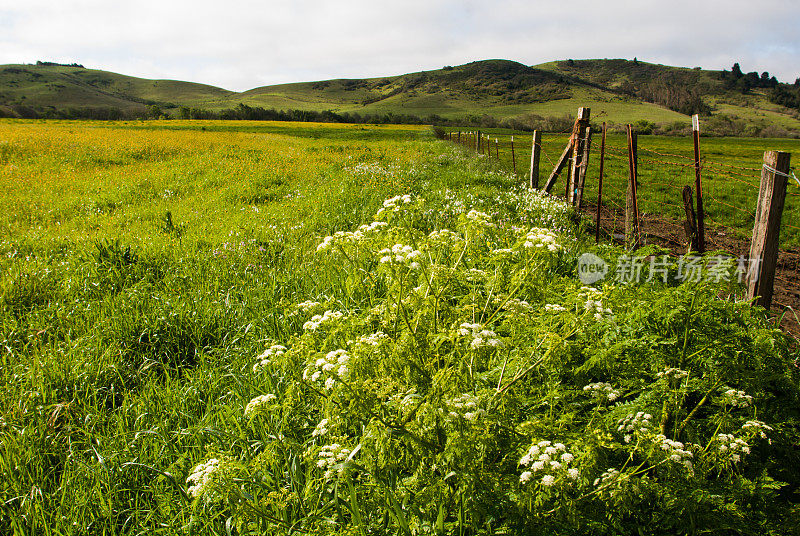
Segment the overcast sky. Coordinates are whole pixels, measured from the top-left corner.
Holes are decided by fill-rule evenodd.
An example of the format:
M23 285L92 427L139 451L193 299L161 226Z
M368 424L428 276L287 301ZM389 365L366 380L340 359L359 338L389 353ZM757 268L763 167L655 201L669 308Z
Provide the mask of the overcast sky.
M679 66L727 69L737 60L744 71L768 71L783 81L793 82L800 74L800 3L796 0L603 0L390 0L290 0L190 0L140 0L136 2L107 0L0 0L0 64L34 62L38 60L72 63L147 78L170 78L211 84L238 91L269 84L337 78L357 78L401 74L492 58L510 59L531 65L557 59L626 58Z

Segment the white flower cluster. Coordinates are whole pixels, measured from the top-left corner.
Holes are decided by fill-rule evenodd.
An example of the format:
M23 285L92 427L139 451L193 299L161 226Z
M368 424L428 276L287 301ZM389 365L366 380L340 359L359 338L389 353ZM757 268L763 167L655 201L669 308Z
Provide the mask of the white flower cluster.
M370 346L374 348L378 348L382 343L389 340L389 338L383 331L379 331L370 335L366 335L360 336L357 340L357 344L365 345Z
M657 378L662 378L678 380L688 377L689 373L688 372L678 368L669 367L663 371L661 371L656 374Z
M388 199L383 202L383 206L376 214L376 219L387 212L392 212L394 213L399 212L401 207L413 203L412 195L406 194L404 195L396 196Z
M745 423L742 427L743 430L751 431L749 430L757 431L757 434L763 439L767 439L766 431L773 431L774 429L770 426L761 421L755 420L750 420Z
M487 279L487 275L486 271L475 268L469 268L465 273L465 279L469 282L479 282L483 281Z
M574 461L574 455L568 451L563 443L554 443L545 440L531 446L519 462L523 467L531 468L520 475L520 482L524 484L530 481L536 472L542 475L540 482L545 486L553 486L559 476L565 476L570 480L576 480L580 474L579 469L569 467L570 463Z
M333 388L337 380L345 380L349 374L348 364L350 360L350 357L346 350L340 349L326 353L325 357L321 357L307 366L303 373L303 379L307 381L319 381L323 376L327 376L325 380L325 389L329 390Z
M340 312L327 310L321 315L315 315L308 321L304 323L303 328L306 331L314 331L318 329L322 326L333 322L342 319L344 315Z
M457 419L462 417L468 421L473 422L486 412L479 407L480 402L480 398L469 394L463 394L460 396L454 398L447 403L451 410L448 415L453 418Z
M375 221L369 224L361 224L353 234L354 240L359 241L377 235L384 229L388 227L388 223L381 221Z
M503 342L497 338L496 332L490 330L482 329L482 325L477 323L462 323L459 328L458 333L464 337L472 337L470 347L475 350L482 348L503 348Z
M659 434L654 438L654 442L658 445L661 450L665 452L667 459L673 462L684 466L688 471L692 472L693 470L692 460L693 456L692 452L688 450L688 446L681 442L672 440L661 434Z
M584 309L590 312L594 311L593 316L597 321L601 321L604 317L604 315L611 315L612 313L611 308L604 308L602 301L598 300L592 300L590 297L584 304Z
M556 313L561 312L565 312L566 308L561 305L557 304L546 304L544 308L546 312L552 312Z
M339 246L344 244L353 243L355 239L353 232L343 231L336 231L333 235L325 237L321 243L317 245L316 251L319 252L331 249L336 246Z
M442 229L437 231L432 231L428 236L429 242L436 245L454 245L464 241L463 237L457 233L451 231L447 229Z
M317 252L325 251L334 247L346 244L357 243L380 233L380 231L388 226L387 222L377 221L359 226L357 230L353 232L345 231L338 231L330 236L326 236L316 249Z
M315 428L312 432L312 437L321 437L325 435L329 432L328 427L329 419L322 419L315 427Z
M557 235L549 229L539 228L534 227L527 233L524 245L525 248L545 248L552 252L556 252L564 248L559 244Z
M351 453L350 449L344 447L337 443L326 445L322 447L318 455L318 459L316 464L318 468L325 469L324 478L329 479L334 477L336 473L334 469L335 466L345 461ZM341 473L342 469L340 467L338 473Z
M282 356L286 351L286 347L279 345L272 345L256 358L257 360L253 367L253 372L257 373L266 368L270 363L271 359Z
M500 256L513 255L513 249L507 248L502 248L498 249L493 249L492 254Z
M302 312L309 312L320 306L322 303L314 301L308 300L297 304L297 309Z
M723 393L723 404L743 408L750 406L753 400L752 396L748 395L743 391L733 389L729 389Z
M406 265L411 269L419 269L420 265L415 259L421 255L420 250L414 250L412 246L399 244L395 244L391 249L387 248L380 251L381 257L380 262L386 264L394 263L402 265Z
M594 399L606 399L609 401L615 401L621 394L619 390L613 388L612 384L606 383L592 383L583 387L583 391L590 393Z
M600 477L596 478L593 483L594 486L597 487L616 480L620 477L620 471L614 468L609 468L602 473Z
M520 314L529 312L533 310L533 308L530 303L525 300L521 300L517 298L511 298L506 300L503 306L505 310L516 314ZM497 302L502 304L502 300L498 299Z
M750 453L750 446L746 441L740 438L737 438L731 434L718 434L715 439L720 443L717 449L720 454L728 458L734 463L740 462L743 456Z
M496 227L491 218L488 214L472 209L466 215L467 219L481 226L491 228Z
M269 393L267 394L258 396L252 399L247 405L244 412L244 416L248 417L254 414L262 411L268 406L272 405L277 399L276 395Z
M618 421L617 431L625 434L624 439L625 443L630 443L634 433L647 433L651 431L651 424L652 414L642 412L638 412L634 415L633 413L628 414L625 418Z
M211 458L205 462L197 465L192 470L192 472L186 480L187 484L193 484L188 487L188 494L193 497L199 497L205 494L214 479L214 475L221 469L223 462L216 458Z

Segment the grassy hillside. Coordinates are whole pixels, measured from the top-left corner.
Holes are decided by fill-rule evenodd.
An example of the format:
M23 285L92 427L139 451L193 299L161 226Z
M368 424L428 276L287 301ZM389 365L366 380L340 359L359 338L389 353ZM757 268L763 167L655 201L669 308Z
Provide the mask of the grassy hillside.
M332 111L340 114L381 115L413 115L425 119L437 116L451 120L477 121L484 117L532 125L541 117L572 115L579 106L591 106L594 118L618 124L641 121L663 125L688 124L688 116L696 112L719 116L715 129L732 134L758 134L767 129L781 129L772 136L800 129L800 113L769 101L767 89L755 88L744 93L727 83L719 71L674 67L620 59L605 60L569 60L546 63L532 67L508 60L485 60L454 67L379 78L333 80L265 86L239 93L207 85L168 80L147 80L73 66L47 65L20 65L0 66L0 111L17 116L24 106L40 112L55 109L98 107L114 107L129 115L146 113L146 105L156 105L174 116L179 105L217 113L244 105L279 110Z
M51 107L62 109L70 107L115 107L127 112L144 111L146 105L173 107L177 104L190 104L228 96L234 92L212 86L173 80L151 80L127 76L105 71L58 65L0 65L0 106L26 106L41 109Z

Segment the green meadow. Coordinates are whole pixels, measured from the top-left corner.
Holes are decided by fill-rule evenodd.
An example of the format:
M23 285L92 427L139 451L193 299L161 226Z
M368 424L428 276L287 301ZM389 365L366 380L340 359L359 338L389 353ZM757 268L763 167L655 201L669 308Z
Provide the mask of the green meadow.
M525 178L434 136L428 127L213 121L94 122L2 120L0 129L0 534L43 535L471 534L788 534L800 521L798 346L764 312L743 300L735 265L726 266L728 278L687 278L673 265L660 277L623 278L626 251L607 243L595 244L591 227L562 202L523 187ZM703 139L704 155L719 162L758 168L763 149L795 148L796 141ZM607 279L583 283L577 258L589 251L610 263ZM686 140L640 137L640 147L689 154ZM543 166L558 155L565 136L546 135ZM624 181L614 163L608 181ZM720 185L719 197L738 193ZM650 245L641 254L665 253Z
M792 152L795 160L800 158L800 141L784 139L702 137L700 144L704 207L711 231L731 234L744 241L751 238L765 150ZM685 218L681 192L682 186L696 184L692 137L638 135L639 209L646 215L655 214L682 222ZM604 165L604 186L603 203L624 212L628 177L627 137L622 134L608 133L606 143L607 150ZM512 132L506 129L489 129L482 132L490 138L491 155L483 157L511 172L515 163L519 177L529 177L532 138L530 133ZM781 232L781 247L791 249L800 248L800 183L789 178ZM540 183L546 181L568 140L568 134L544 133L540 161ZM586 202L597 203L601 140L600 132L593 132L584 197ZM565 182L562 175L551 192L564 196ZM511 152L511 136L514 136L514 163Z

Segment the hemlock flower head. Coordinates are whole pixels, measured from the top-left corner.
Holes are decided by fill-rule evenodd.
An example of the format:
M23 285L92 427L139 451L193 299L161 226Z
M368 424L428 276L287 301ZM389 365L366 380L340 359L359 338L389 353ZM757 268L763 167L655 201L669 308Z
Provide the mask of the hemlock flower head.
M266 368L270 363L272 359L284 355L287 349L281 345L272 345L271 347L265 350L262 354L257 357L257 361L253 367L253 372L257 373Z
M420 264L415 260L421 256L421 252L418 250L414 250L412 246L400 244L396 244L390 248L386 248L380 251L378 255L381 255L379 262L383 264L395 264L407 266L413 270L420 268Z
M347 351L343 349L338 349L327 353L324 357L319 357L309 362L303 373L303 380L317 382L325 377L324 385L326 390L330 390L335 386L336 381L345 380L349 375L350 370L348 366L351 357Z
M484 227L493 228L497 226L491 221L491 217L487 214L473 209L468 212L466 216L468 220L474 223Z
M579 474L579 469L569 466L575 459L574 455L568 451L567 447L562 443L554 443L550 441L544 440L530 446L520 460L519 465L530 468L522 474L543 474L541 483L546 486L554 485L559 475L565 476L570 480L576 480Z
M351 453L350 449L344 447L337 442L332 444L323 446L319 452L316 464L318 468L325 469L324 478L328 481L338 474L341 474L343 467L339 467L337 471L335 467L348 459Z
M557 235L549 229L533 227L527 234L523 246L529 249L546 249L551 252L563 251L564 247L560 245Z
M479 324L463 323L459 326L458 334L464 337L471 337L470 348L477 350L483 348L502 348L504 345L495 332L491 330L481 329L483 327Z
M329 422L328 419L322 419L315 427L315 428L312 432L312 437L320 437L325 435L329 432L327 427Z
M342 312L329 310L320 315L315 315L302 326L305 331L315 331L321 327L332 323L343 318L344 316Z
M186 481L187 484L191 484L187 490L188 494L193 497L200 497L206 494L214 481L225 464L217 458L210 458L210 459L195 466Z
M376 218L379 218L385 214L390 213L396 213L400 211L403 206L411 204L414 200L410 194L405 194L403 195L399 195L385 200L382 207L376 214Z
M743 408L750 406L753 400L753 397L740 390L729 389L723 393L723 404Z
M678 380L688 377L689 373L685 371L678 368L670 368L672 367L664 369L666 370L661 371L656 374L657 378L662 378Z
M750 431L751 430L755 432L763 439L768 439L766 432L775 430L771 426L767 425L763 422L758 420L749 420L742 426L742 430Z
M613 401L620 397L621 392L619 390L615 389L608 383L592 383L583 387L583 391L591 394L594 399L604 399L609 401Z
M258 396L252 399L247 405L244 412L244 416L247 417L259 412L276 402L277 398L275 394L269 393L267 394Z

